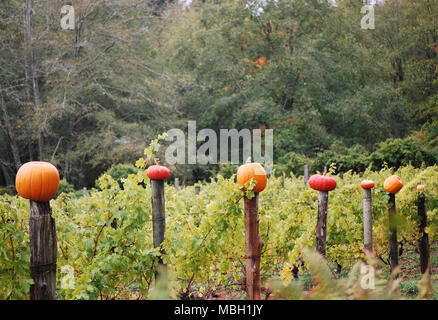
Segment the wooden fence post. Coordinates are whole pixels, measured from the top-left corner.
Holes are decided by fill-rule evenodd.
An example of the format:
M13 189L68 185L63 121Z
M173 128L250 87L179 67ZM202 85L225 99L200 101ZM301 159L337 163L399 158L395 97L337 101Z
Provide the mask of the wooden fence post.
M420 238L418 242L419 249L420 255L420 268L422 274L426 272L431 272L430 257L429 239L428 235L426 231L427 223L427 216L425 204L425 196L422 191L418 196L418 201L417 199L418 206L417 208L420 219Z
M87 198L87 187L84 187L83 190L83 197L86 198Z
M151 187L152 209L153 235L153 242L155 248L160 247L164 240L165 230L165 208L164 185L164 180L157 180L151 179ZM159 260L159 264L163 265L162 259L160 255ZM160 249L161 254L165 254L164 249Z
M49 202L37 202L30 199L30 217L29 222L30 248L31 256L30 260L31 276L34 282L30 287L30 300L56 300L56 273L57 251L56 230L55 221L52 216L52 213Z
M389 201L388 213L389 215L389 229L391 233L389 244L390 244L390 262L391 272L399 265L398 261L399 251L398 251L397 232L396 209L395 194L390 193L389 196L390 196Z
M252 199L248 199L245 194L244 200L245 220L245 244L246 266L246 282L247 300L260 300L261 291L260 280L260 269L261 251L263 244L263 242L259 234L258 200L258 194L257 191Z
M180 191L179 190L179 178L175 178L175 179L174 183L176 192Z
M364 241L364 249L365 253L372 253L372 193L371 189L363 189L363 207Z
M195 195L199 195L200 191L200 186L195 186Z
M326 257L326 244L327 224L328 202L328 191L319 191L318 202L318 217L316 229L316 250L324 257Z
M308 182L309 178L309 168L308 164L305 164L304 167L304 185L306 186Z

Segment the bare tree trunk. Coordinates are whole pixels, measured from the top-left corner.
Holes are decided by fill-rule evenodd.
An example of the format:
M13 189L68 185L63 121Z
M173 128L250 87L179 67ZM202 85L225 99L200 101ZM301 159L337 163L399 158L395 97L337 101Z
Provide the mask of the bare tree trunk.
M32 140L30 140L30 141L27 146L28 146L28 157L31 162L33 159L32 143Z
M8 113L5 102L3 97L2 88L0 85L0 109L2 110L3 116L4 125L8 136L10 141L10 145L15 164L17 171L21 166L21 162L20 158L19 151L15 138L10 122Z
M25 69L24 67L25 75L25 86L26 98L29 99L31 98L30 75L30 69L29 54L28 56L29 51L29 47L28 30L27 26L28 24L28 18L27 9L26 9L23 15L24 24L25 28L23 36L24 41L24 63Z
M82 17L80 14L77 25L75 29L75 36L76 36L75 40L76 44L75 53L75 57L79 57L81 53L81 48L82 48L81 44L82 28Z
M318 217L316 231L316 251L321 254L325 258L326 256L326 245L327 225L328 203L328 191L319 191L318 204Z
M52 213L49 202L38 202L30 200L30 216L29 225L30 241L31 257L30 261L31 269L31 276L34 281L30 288L30 300L56 300L56 271L57 251L56 230L55 221L50 214Z
M35 38L33 25L34 23L33 12L33 0L26 0L26 12L25 16L26 24L26 34L28 42L28 51L29 56L30 70L33 92L35 107L36 111L39 116L41 115L41 104L39 88L38 79L36 60L35 56L34 43L34 38ZM38 147L39 159L43 161L43 124L42 124L38 131Z
M12 185L14 183L8 171L8 169L5 165L1 164L0 165L0 166L2 170L4 178L5 185ZM0 182L1 184L1 179Z
M65 164L63 176L66 179L68 179L69 167L69 162L67 158L65 161Z
M363 189L363 207L364 241L364 251L370 253L372 252L372 196L371 189Z
M259 234L258 198L258 193L255 193L255 195L251 200L244 196L245 224L245 244L246 266L246 282L247 300L260 300L261 291L260 278L260 269L261 251L263 244L263 242Z
M52 1L50 0L46 0L45 3L45 9L46 27L48 31L50 28L51 19L50 16L53 5Z

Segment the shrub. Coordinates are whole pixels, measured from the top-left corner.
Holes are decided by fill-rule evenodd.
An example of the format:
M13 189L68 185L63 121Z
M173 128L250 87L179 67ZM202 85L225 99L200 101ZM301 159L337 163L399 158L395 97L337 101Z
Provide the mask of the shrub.
M138 169L131 165L123 164L116 164L118 165L114 165L102 175L107 174L117 181L121 189L123 189L123 184L122 180L127 178L130 174L137 174L138 170ZM96 188L100 189L97 183L98 180L95 181Z
M219 164L219 167L217 171L213 170L210 172L215 175L217 175L218 174L222 176L226 179L232 178L230 177L237 172L237 170L238 166L230 163L229 161L228 163L224 164Z
M15 195L16 193L15 186L13 185L8 185L10 186L0 187L0 195L7 194L11 195Z
M379 169L383 167L385 162L391 167L398 167L407 165L410 163L415 167L420 167L423 163L427 165L432 165L436 163L436 159L431 152L421 145L421 141L416 137L410 137L403 139L388 139L385 141L378 144L377 150L370 155L370 162L373 162L375 169Z
M311 172L322 171L325 166L329 167L331 163L335 163L337 170L345 172L351 170L358 172L365 171L368 166L370 162L367 151L363 147L359 145L354 146L350 148L340 143L336 143L331 145L330 149L322 152L318 153L311 167Z
M293 152L289 152L278 160L278 164L274 165L275 172L277 176L284 174L282 173L288 174L291 172L293 172L295 176L303 175L304 165L308 164L311 168L313 161L304 155Z
M75 192L74 186L67 181L66 179L61 179L60 182L59 186L58 191L55 197L56 198L62 193L71 193Z

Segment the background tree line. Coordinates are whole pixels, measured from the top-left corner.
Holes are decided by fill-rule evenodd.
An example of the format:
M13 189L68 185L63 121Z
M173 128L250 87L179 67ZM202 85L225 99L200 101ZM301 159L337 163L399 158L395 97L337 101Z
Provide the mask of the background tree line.
M75 8L76 30L62 30L60 25L62 1L46 0L5 0L0 2L0 186L12 185L16 171L22 163L32 160L50 161L58 167L62 176L77 188L91 186L101 173L118 163L132 163L142 155L145 145L159 134L172 128L186 129L187 120L196 120L198 128L274 129L274 162L278 173L301 173L303 163L309 163L312 170L321 170L323 166L336 161L338 170L362 170L372 162L376 169L385 165L398 166L410 163L416 166L436 164L438 157L438 57L438 0L403 1L393 0L375 7L376 30L364 30L360 28L362 0L337 1L337 7L320 1L268 1L261 14L254 2L239 0L193 1L187 9L175 1L113 0L80 0L68 2ZM179 166L173 168L174 175L189 183L208 178L213 173L231 171L227 166Z

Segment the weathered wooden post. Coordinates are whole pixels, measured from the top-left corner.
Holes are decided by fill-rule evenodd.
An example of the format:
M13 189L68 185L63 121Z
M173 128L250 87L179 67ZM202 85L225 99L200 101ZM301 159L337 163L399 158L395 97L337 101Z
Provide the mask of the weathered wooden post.
M420 239L418 240L418 244L420 255L420 269L422 274L428 272L430 275L431 271L430 256L429 239L427 231L427 215L426 211L425 202L424 185L418 185L417 188L418 193L417 200L417 206L418 214L420 218L420 226L419 224L420 231Z
M174 183L176 193L177 192L179 191L179 178L175 178Z
M152 211L153 237L154 248L160 248L161 255L165 254L164 250L161 246L165 236L165 207L164 184L164 180L168 179L170 175L169 169L156 163L156 165L150 166L147 171L147 175L151 181L151 189ZM160 255L159 260L159 265L157 269L158 271L163 265L162 258Z
M160 247L162 242L164 241L165 227L165 208L164 185L164 181L162 180L151 179L151 188L152 210L153 234L153 242L155 248ZM161 256L160 259L161 262Z
M326 242L327 226L328 204L328 191L319 191L318 200L318 216L316 230L316 249L322 256L326 257Z
M258 200L259 195L256 192L253 198L249 199L245 196L244 199L245 223L245 244L246 268L247 299L251 300L259 300L261 292L260 276L261 251L263 244L263 242L259 234Z
M365 254L372 254L372 189L375 185L374 181L369 180L365 180L361 182L361 186L363 189L363 211L364 243L364 250Z
M385 191L389 193L388 209L389 221L389 229L391 233L389 242L390 250L389 254L391 271L393 271L398 265L398 258L399 254L398 250L397 233L397 224L396 207L395 194L400 191L403 186L401 179L396 175L392 175L386 179L384 183L384 187Z
M19 195L30 200L29 237L30 235L30 250L31 254L30 261L31 276L34 282L30 287L30 300L56 300L56 273L57 251L56 228L49 202L57 193L60 179L58 171L52 164L45 162L37 161L24 164L17 173L16 180L16 188Z
M305 164L304 167L304 185L306 186L308 182L309 178L309 168L308 164Z
M245 245L246 267L246 282L247 300L260 300L261 293L260 276L260 271L261 251L263 246L263 242L260 236L259 231L258 200L259 192L263 191L267 183L267 177L264 168L258 163L250 163L250 157L245 164L239 167L237 174L237 183L243 186L245 191L244 200L245 222ZM254 179L256 183L253 189L255 195L251 198L248 198L246 191L247 183Z
M199 186L195 186L195 194L196 196L199 195L200 191L200 186L198 185Z
M315 190L319 191L318 202L318 214L316 230L316 249L325 259L326 255L326 244L327 226L328 204L328 192L336 188L336 180L331 177L323 175L316 174L311 176L308 182L310 187Z
M57 252L56 229L55 221L51 215L52 211L49 202L39 202L30 200L30 213L29 230L30 240L31 258L30 262L31 276L34 281L30 288L30 300L56 300L56 272Z
M391 271L393 271L398 264L398 253L399 255L398 249L397 232L396 215L396 211L395 194L391 194L388 196L390 196L388 204L389 224L389 229L391 233L389 242L390 246L390 254L389 252Z
M83 187L83 197L86 198L87 198L88 193L87 192L87 187Z

